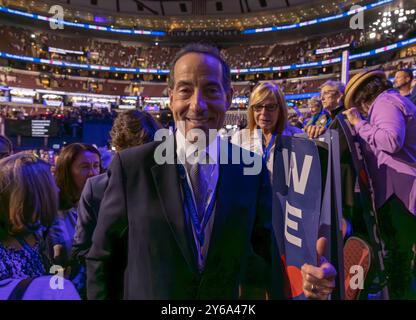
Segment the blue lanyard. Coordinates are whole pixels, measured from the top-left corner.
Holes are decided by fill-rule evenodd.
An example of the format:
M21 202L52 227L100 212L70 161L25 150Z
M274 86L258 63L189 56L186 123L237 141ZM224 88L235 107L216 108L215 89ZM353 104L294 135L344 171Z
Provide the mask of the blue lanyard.
M187 210L190 214L192 224L195 231L201 248L204 244L205 236L204 232L210 218L213 212L214 207L215 203L216 193L216 189L215 189L210 202L207 208L204 212L203 217L201 222L192 196L192 192L190 187L187 181L185 168L181 163L178 166L181 181L184 194L184 198L185 205Z
M268 145L266 149L265 148L263 144L262 142L263 154L263 158L266 162L268 160L272 146L273 146L276 135L274 134L273 133L271 140L270 140Z

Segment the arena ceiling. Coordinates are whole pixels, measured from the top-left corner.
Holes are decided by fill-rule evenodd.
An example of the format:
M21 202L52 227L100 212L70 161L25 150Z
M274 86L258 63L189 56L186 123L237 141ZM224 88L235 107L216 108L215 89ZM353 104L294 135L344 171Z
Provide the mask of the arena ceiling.
M165 0L163 1L155 0L64 0L53 1L60 2L75 7L84 7L121 12L131 13L137 11L138 14L163 15L167 16L172 15L188 15L235 14L240 14L258 12L262 12L270 10L282 10L299 6L309 6L324 5L325 7L338 6L346 1L304 0L184 0L180 1L176 0ZM357 3L363 1L354 1Z
M100 22L104 24L130 28L138 27L168 31L192 29L235 29L240 30L244 28L293 23L347 11L354 4L365 4L377 1L373 0L362 1L358 0L240 0L166 0L162 1L148 0L42 0L35 1L31 0L0 0L9 6L17 8L22 8L31 12L47 13L52 5L60 4L65 10L65 18L68 19L89 22Z
M237 3L245 8L250 7L251 12L228 14L201 14L167 15L167 11L163 13L138 13L137 9L128 11L126 5L134 3L144 3L166 8L170 5L176 5L183 3L193 5L200 0L188 1L117 0L64 0L0 0L0 4L14 9L47 15L51 6L60 3L64 9L64 19L68 21L83 22L120 28L126 28L158 30L167 32L167 37L146 36L136 37L120 34L111 34L111 39L116 40L147 42L157 42L169 45L175 45L203 39L224 45L239 43L262 44L272 42L292 42L299 41L321 34L329 33L337 30L341 31L349 27L348 18L328 22L323 29L321 24L307 26L301 29L289 29L282 32L274 32L258 34L240 35L240 31L250 28L291 24L314 19L318 17L326 17L347 11L355 4L365 5L374 3L379 0L360 1L356 0L332 0L328 1L316 0L309 1L301 0L266 0L266 4L272 8L273 4L287 7L278 9L269 8L265 11L253 12L256 8L252 3L260 3L260 0L209 0L203 1L207 8L210 2L221 3ZM382 11L394 7L409 7L416 8L416 0L396 0L388 4L377 7L366 12L366 21L371 21ZM2 15L1 19L6 19L15 24L31 24L27 19L9 15ZM108 33L90 30L88 36L106 38ZM78 29L70 29L62 31L86 36ZM36 28L44 28L43 24L37 24ZM210 30L215 30L213 35ZM110 7L115 4L116 8Z

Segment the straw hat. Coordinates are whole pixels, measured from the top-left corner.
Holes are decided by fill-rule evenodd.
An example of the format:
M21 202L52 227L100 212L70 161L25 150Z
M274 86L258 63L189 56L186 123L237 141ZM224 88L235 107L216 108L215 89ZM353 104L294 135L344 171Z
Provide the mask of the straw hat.
M367 71L361 72L353 76L348 83L346 87L344 104L346 109L349 109L354 106L352 106L353 99L357 91L362 84L367 80L374 77L378 77L386 80L386 76L383 70L373 70L371 71Z

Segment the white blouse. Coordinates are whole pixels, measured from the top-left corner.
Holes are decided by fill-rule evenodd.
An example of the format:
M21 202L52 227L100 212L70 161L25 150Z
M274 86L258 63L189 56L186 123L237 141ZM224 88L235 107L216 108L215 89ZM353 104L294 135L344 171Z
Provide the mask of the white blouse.
M232 136L231 141L234 144L238 145L242 148L253 152L263 156L262 138L262 134L261 129L257 129L250 132L250 129L243 129L238 131ZM268 159L265 160L267 168L269 171L270 177L272 177L275 145L275 142L271 147ZM298 133L304 133L301 129L289 125L285 127L282 135L291 136Z

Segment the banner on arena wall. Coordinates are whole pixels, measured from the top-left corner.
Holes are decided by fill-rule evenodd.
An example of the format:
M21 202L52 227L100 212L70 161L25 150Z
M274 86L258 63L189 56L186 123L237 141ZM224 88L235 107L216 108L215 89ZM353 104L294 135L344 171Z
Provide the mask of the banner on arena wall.
M50 47L49 46L48 51L52 53L57 53L62 55L71 54L80 55L84 55L84 52L80 51L77 51L64 49L52 47Z
M304 263L317 265L316 241L319 237L324 236L329 240L325 255L338 271L343 269L342 255L334 257L331 251L342 251L342 244L339 243L341 230L339 219L334 216L341 214L335 209L340 201L340 193L333 192L333 187L341 188L340 181L332 178L337 167L332 165L331 145L331 138L328 143L295 137L281 136L276 144L273 174L273 226L285 272L285 292L286 298L291 299L301 300L306 298L303 292L301 268ZM342 298L343 286L339 286L335 298ZM334 186L334 181L340 185ZM337 278L337 285L341 282ZM339 170L336 174L340 174Z
M327 48L323 48L317 49L315 50L315 54L319 55L320 54L332 53L333 52L337 50L348 48L351 46L349 45L351 44L347 43L345 44L344 44L332 47Z

